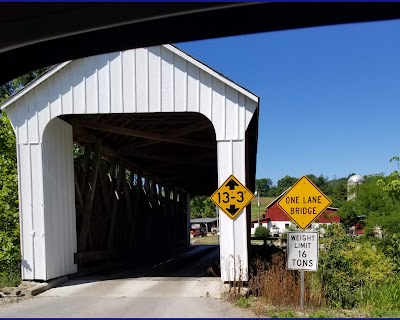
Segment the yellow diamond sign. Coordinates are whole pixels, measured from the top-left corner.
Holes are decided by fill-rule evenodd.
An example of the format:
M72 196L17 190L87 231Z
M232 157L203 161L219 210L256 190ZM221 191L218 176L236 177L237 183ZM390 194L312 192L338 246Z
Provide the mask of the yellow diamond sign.
M231 219L235 219L239 214L250 202L254 198L254 194L249 190L232 175L214 192L215 193L211 196L211 200L225 212Z
M303 176L284 194L277 204L301 229L306 229L327 207L331 205L331 201L307 176Z

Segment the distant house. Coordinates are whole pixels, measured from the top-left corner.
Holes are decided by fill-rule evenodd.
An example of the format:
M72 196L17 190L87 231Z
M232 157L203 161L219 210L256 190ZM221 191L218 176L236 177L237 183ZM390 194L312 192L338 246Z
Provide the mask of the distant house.
M207 228L207 232L211 232L212 230L212 228L217 228L217 224L218 218L196 218L190 220L190 229L193 230L205 227Z
M282 210L277 204L278 200L287 192L285 191L270 203L266 208L265 213L260 220L260 224L258 224L258 219L251 221L251 234L254 234L256 228L260 225L265 227L269 230L271 235L279 236L286 232L290 227L296 226L286 214ZM338 208L328 207L325 212L320 215L311 225L311 229L316 229L322 224L340 223L340 218L337 214Z

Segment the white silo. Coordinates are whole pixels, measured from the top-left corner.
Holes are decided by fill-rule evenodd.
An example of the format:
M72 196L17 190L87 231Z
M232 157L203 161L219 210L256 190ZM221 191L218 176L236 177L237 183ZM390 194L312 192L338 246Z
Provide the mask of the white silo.
M355 192L351 190L353 190L355 186L362 184L366 181L364 179L361 175L355 174L356 175L352 175L348 180L347 185L347 191L348 197L347 195L347 200L350 200L354 198L355 196Z

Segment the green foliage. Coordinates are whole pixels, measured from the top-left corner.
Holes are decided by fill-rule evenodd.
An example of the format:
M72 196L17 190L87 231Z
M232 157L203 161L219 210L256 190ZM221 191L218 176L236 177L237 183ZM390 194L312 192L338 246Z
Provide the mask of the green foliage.
M82 161L84 154L85 148L75 143L73 145L73 156L75 160L79 160Z
M322 290L324 295L331 306L336 307L352 308L356 306L360 303L363 289L366 285L377 286L384 285L395 278L391 261L381 252L376 249L369 241L360 241L346 234L342 226L337 224L333 224L327 227L323 238L321 240L321 245L318 274L321 280Z
M258 192L260 192L260 195L261 197L265 197L269 195L270 189L272 186L272 180L268 178L263 178L261 179L256 179L256 184Z
M400 201L400 172L396 170L390 174L388 178L385 179L381 179L378 181L378 185L381 186L382 190L389 194L390 197L395 200ZM391 159L390 158L390 162L396 162L397 167L400 169L400 157L396 156Z
M387 311L392 310L396 310L400 312L400 281L398 278L397 281L387 283L381 286L371 285L366 286L364 289L361 300L361 305L366 308L374 308L376 314L383 310Z
M391 178L380 175L372 175L365 178L365 183L354 188L354 192L356 193L356 197L350 201L345 202L340 209L339 213L344 220L344 224L348 227L354 225L359 221L358 216L365 215L366 231L367 233L371 233L376 226L380 226L386 234L400 233L400 225L398 222L400 219L400 201L392 197L382 189L381 184Z
M20 246L19 233L18 189L18 185L16 161L17 161L15 136L9 120L5 113L1 111L0 120L0 210L0 283L6 284L13 283L19 279Z
M262 226L258 226L255 230L254 236L257 237L262 238L266 238L270 237L270 233L268 229L266 227Z
M286 310L282 311L271 311L267 313L268 316L272 318L296 318L298 317L296 313L293 311L289 310Z
M252 304L250 300L251 300L251 296L250 298L243 297L245 296L241 296L236 302L237 305L243 308L247 308L251 306Z
M333 314L331 310L319 310L312 312L308 314L308 317L311 318L335 318L336 316L337 315Z
M217 216L216 212L216 208L215 204L211 201L210 197L206 196L197 196L193 198L192 198L190 202L191 214L191 218L204 218L208 217L213 218Z
M277 192L276 196L277 196L287 190L288 188L293 186L294 184L298 179L299 178L292 177L287 175L281 179L277 182L277 186L276 191Z
M390 235L383 238L380 242L380 248L381 246L383 252L386 256L387 257L392 260L394 267L394 271L398 273L400 276L400 234L395 233L395 234Z

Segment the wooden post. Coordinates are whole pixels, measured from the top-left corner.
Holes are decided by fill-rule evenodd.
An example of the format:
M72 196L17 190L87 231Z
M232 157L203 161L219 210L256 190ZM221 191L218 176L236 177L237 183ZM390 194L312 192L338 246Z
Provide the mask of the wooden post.
M124 159L121 159L119 164L118 167L119 168L118 175L113 202L111 219L110 232L109 231L108 246L107 244L108 249L112 249L114 243L115 225L116 227L117 215L118 203L119 199L116 197L119 196L119 195L122 177L125 175Z
M84 153L82 166L83 170L81 185L80 187L82 199L85 195L85 193L86 181L88 177L90 170L89 171L90 156L92 151L92 147L89 145L85 145L84 149Z
M101 143L100 141L96 143L96 145L93 160L93 164L91 174L90 183L90 187L86 195L84 210L81 229L79 237L78 246L80 252L85 251L87 237L90 229L90 221L93 203L97 183L98 171L99 167L101 158Z

